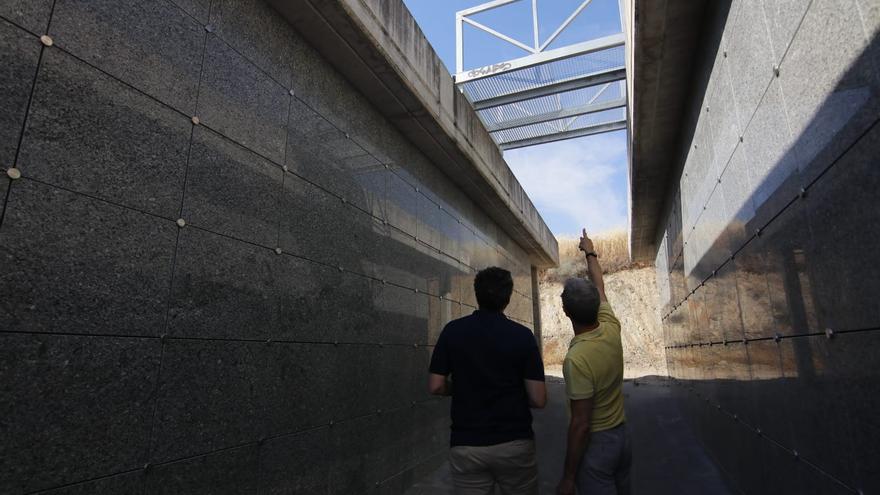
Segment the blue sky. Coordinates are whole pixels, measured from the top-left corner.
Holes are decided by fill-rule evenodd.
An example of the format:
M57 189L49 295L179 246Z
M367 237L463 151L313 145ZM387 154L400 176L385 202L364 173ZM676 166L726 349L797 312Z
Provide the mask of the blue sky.
M595 233L627 228L627 171L625 130L610 133L507 151L505 158L554 234L558 236L577 236L583 226ZM480 4L486 0L404 0L430 42L450 72L455 72L455 12ZM618 0L593 0L574 21L548 48L552 48L620 32ZM465 48L464 70L527 55L522 49L465 24L464 33ZM533 45L531 0L520 1L474 16L474 20L528 45ZM538 0L539 38L542 43L581 4L581 0Z

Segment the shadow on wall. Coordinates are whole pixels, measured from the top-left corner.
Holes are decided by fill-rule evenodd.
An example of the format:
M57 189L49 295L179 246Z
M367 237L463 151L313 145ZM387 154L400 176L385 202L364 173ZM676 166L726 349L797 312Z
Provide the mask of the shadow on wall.
M797 136L766 173L755 169L758 155L774 152L773 136L750 132L773 111L784 112L779 84L786 72L772 79L747 130L709 196L694 228L682 224L682 208L699 198L676 196L665 246L669 273L657 275L668 282L668 303L663 310L669 374L677 379L688 414L727 475L745 493L872 493L880 489L880 426L876 420L880 379L880 253L880 209L876 205L880 188L880 62L880 44L876 35L828 92ZM719 195L729 207L732 198L743 198L726 218L714 198ZM785 94L786 99L803 98L803 94ZM788 126L784 113L775 122ZM749 185L745 176L761 178ZM789 101L789 106L809 103L805 101ZM706 243L705 249L686 245Z

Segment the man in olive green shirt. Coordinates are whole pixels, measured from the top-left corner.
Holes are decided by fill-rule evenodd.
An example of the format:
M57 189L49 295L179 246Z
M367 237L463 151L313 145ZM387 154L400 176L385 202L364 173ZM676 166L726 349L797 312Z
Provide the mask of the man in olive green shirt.
M562 295L563 309L571 321L575 335L570 344L563 366L567 395L570 402L571 417L568 432L567 452L563 477L557 489L558 495L573 495L576 489L580 494L597 495L611 494L626 495L630 494L629 471L631 460L630 442L626 428L622 389L623 377L623 361L620 324L606 298L601 268L592 242L584 231L578 247L585 252L590 280L569 278Z

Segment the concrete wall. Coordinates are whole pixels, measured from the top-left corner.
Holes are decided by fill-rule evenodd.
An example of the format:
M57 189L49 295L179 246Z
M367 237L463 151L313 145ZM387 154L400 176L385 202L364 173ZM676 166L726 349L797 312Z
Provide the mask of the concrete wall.
M498 264L514 271L516 292L508 316L531 327L533 311L531 257L334 70L278 15L258 0L94 0L4 1L0 1L0 60L2 64L0 163L11 172L0 181L0 391L0 492L103 493L397 493L443 457L448 435L448 402L425 396L424 377L433 342L445 322L473 310L472 277L477 268ZM39 39L48 32L51 47Z
M680 170L656 257L669 371L679 382L684 404L698 431L736 487L744 493L873 493L880 490L880 431L876 418L880 364L880 249L880 211L876 204L880 182L880 128L877 123L880 112L880 8L875 0L820 0L797 2L764 2L741 0L719 7L708 27L681 145Z

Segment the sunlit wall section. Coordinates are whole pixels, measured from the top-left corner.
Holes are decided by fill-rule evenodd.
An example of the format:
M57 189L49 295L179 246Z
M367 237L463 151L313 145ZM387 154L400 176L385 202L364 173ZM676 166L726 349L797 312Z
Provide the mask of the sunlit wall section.
M684 404L697 430L735 486L746 493L871 493L880 489L880 430L875 419L880 368L880 251L880 210L876 206L880 184L880 128L877 123L880 112L880 11L873 1L754 2L736 0L707 26L690 104L678 180L668 204L666 226L658 237L656 262L670 374L677 380Z

